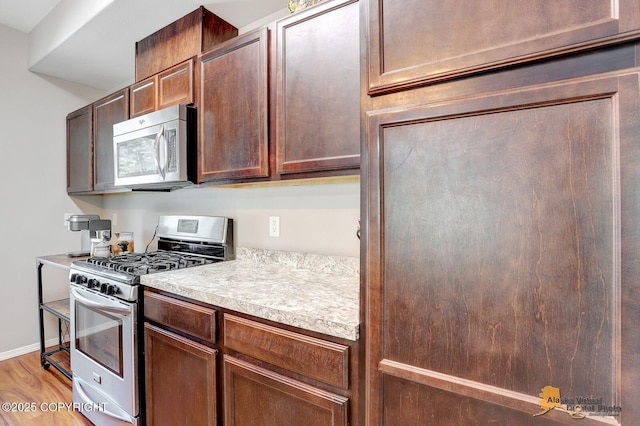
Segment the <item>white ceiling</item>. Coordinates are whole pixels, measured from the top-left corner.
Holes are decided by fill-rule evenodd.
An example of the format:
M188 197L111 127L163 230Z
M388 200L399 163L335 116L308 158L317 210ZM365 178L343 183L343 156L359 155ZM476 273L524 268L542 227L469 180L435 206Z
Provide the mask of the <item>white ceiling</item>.
M229 22L241 30L250 28L265 19L274 19L287 14L287 0L210 0L206 3L195 0L0 0L0 24L29 34L29 70L64 79L106 91L114 91L133 82L135 70L135 43L150 34L196 9L201 5L221 18Z
M0 0L0 24L7 26L25 33L29 33L61 0L24 0L20 1L10 0Z

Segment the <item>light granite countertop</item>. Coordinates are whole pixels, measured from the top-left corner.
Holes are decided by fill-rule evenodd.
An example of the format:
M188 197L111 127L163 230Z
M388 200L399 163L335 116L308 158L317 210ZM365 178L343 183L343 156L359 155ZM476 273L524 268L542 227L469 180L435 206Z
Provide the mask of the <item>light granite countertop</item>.
M141 283L145 286L165 291L223 308L315 332L355 341L359 336L359 258L354 258L254 249L236 248L236 260L141 276Z

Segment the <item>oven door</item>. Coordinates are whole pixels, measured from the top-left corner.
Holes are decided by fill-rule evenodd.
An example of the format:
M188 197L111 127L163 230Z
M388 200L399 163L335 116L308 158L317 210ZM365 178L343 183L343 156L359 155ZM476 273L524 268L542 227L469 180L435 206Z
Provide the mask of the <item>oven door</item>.
M127 302L72 284L70 294L71 304L71 368L73 372L73 390L74 402L86 405L95 404L99 409L82 412L96 424L135 424L139 413L136 341L137 313L137 303Z

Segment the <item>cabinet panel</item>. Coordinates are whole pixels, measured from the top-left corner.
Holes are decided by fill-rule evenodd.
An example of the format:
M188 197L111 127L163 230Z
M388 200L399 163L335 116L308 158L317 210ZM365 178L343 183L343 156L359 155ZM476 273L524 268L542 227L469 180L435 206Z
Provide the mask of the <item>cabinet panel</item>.
M199 67L199 76L200 92L198 100L199 150L198 181L268 176L269 169L268 148L268 33L266 28L258 31L238 37L211 51L201 57Z
M138 116L178 104L188 104L193 103L194 80L193 77L193 60L189 60L165 71L130 86L131 106L131 117Z
M112 189L114 184L113 124L129 119L129 90L126 88L115 93L94 103L93 110L94 152L93 162L94 166L94 189L99 190Z
M348 389L348 375L349 347L337 344L291 332L230 315L224 315L224 346L228 348L285 369L317 379L332 385Z
M193 60L189 60L158 74L157 82L158 86L158 104L157 109L161 109L178 104L189 104L193 102Z
M616 421L638 418L638 371L639 331L633 326L640 311L640 301L627 295L640 291L636 277L640 271L634 255L640 246L638 179L640 147L637 143L637 118L640 113L638 73L593 77L430 105L370 113L367 120L369 163L364 179L368 182L367 288L368 358L367 388L371 390L368 413L371 424L396 424L398 418L413 419L404 402L437 394L441 406L457 406L462 401L475 408L439 419L439 424L519 424L524 417L541 412L539 393L546 386L558 387L563 397L602 398L605 404L624 407ZM556 410L543 416L551 424L565 422L568 414ZM416 409L434 415L439 410Z
M348 399L344 397L317 389L241 360L225 355L223 363L224 383L225 425L250 426L346 426L348 422Z
M193 336L210 342L215 344L216 330L216 310L183 301L149 291L144 291L144 314L147 319L183 332Z
M334 0L299 12L277 22L276 81L276 120L277 172L281 174L341 169L358 168L360 159L360 94L359 7L357 0Z
M155 76L130 86L130 114L131 118L141 115L152 112L156 110L156 102L157 80Z
M216 395L216 350L187 339L149 324L145 322L145 376L147 425L165 425L192 424L213 426L217 424Z
M93 110L92 105L90 105L67 115L67 192L70 194L80 192L90 192L93 188L93 130L92 126L93 122Z
M497 1L470 2L463 7L457 1L447 0L436 2L410 0L403 2L402 7L389 0L373 0L368 2L369 28L369 90L371 94L402 89L420 84L446 79L493 68L592 47L608 37L611 43L636 36L640 27L640 4L634 0L618 0L610 2L595 0L563 0L551 2L512 1L507 4Z
M155 32L136 43L135 73L136 81L140 81L199 54L225 41L237 36L238 32L237 28L215 15L201 5L199 8Z

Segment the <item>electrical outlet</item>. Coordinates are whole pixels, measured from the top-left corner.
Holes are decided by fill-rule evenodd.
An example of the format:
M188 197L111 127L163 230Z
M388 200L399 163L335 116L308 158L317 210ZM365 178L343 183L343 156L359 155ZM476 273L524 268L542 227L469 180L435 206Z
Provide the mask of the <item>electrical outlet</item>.
M279 237L280 231L280 220L279 216L270 216L269 219L269 236L272 237Z

